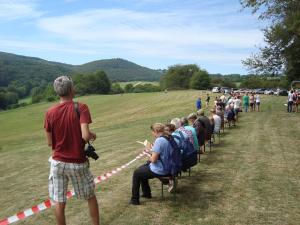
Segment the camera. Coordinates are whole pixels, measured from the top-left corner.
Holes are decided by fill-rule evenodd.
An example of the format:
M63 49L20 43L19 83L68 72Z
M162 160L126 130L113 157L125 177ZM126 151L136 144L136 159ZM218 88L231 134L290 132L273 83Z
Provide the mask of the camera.
M85 154L86 156L91 158L95 160L97 160L99 157L95 151L95 149L89 142L88 145L85 150Z

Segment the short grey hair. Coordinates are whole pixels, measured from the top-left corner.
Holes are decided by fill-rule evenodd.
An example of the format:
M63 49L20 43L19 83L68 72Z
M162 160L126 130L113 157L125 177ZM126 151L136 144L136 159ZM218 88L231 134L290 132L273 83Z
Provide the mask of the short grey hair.
M175 127L177 130L180 126L181 128L181 122L179 118L175 118L173 119L172 119L170 123L176 126Z
M69 94L73 87L73 82L71 78L67 76L61 76L57 78L56 78L53 84L54 89L56 93L60 96L67 96Z

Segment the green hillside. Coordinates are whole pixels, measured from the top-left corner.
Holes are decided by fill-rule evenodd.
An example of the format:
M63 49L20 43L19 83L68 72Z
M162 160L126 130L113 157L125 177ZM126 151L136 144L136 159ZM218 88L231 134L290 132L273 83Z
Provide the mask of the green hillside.
M100 69L106 72L109 78L114 81L134 81L138 80L157 81L160 79L161 73L157 71L144 67L138 65L129 61L122 59L118 58L116 59L111 59L99 60L91 62L81 65L75 67L75 70L79 72L93 72Z
M8 53L0 52L0 87L5 87L9 85L13 81L17 83L23 84L29 81L34 84L36 82L39 84L44 81L47 82L51 81L60 74L68 74L72 72L72 67L71 65L54 62L44 60L39 58L22 56L17 55Z
M158 71L143 67L123 59L112 59L100 60L80 65L72 65L55 62L47 61L39 58L22 56L3 52L0 52L0 87L6 87L12 82L19 84L24 84L29 82L35 86L35 83L41 84L41 82L48 82L53 81L54 78L62 74L68 74L92 72L99 70L105 71L109 78L116 81L131 81L135 80L152 81L158 81L161 75Z

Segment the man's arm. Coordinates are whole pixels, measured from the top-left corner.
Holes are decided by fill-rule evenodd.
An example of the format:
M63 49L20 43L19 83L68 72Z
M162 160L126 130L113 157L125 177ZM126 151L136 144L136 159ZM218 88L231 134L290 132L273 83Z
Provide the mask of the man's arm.
M47 132L46 130L46 134L47 144L49 147L52 147L52 136L51 132Z
M92 141L96 139L96 134L90 131L89 128L89 124L85 123L82 123L81 125L82 139L84 139L86 143L87 142L91 140L92 140Z

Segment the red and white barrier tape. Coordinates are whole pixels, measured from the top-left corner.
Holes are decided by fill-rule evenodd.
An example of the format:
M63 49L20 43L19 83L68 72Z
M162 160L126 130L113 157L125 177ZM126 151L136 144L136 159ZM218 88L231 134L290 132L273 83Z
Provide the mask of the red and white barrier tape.
M5 219L1 220L0 221L0 225L6 225L14 223L18 221L26 218L30 216L38 213L46 209L50 208L56 204L55 202L49 199L39 204L25 210ZM95 184L101 183L102 182L108 179L112 176L121 171L137 160L148 154L147 152L143 151L144 152L140 154L134 158L134 159L118 168L114 169L113 170L95 178ZM72 198L75 194L74 189L73 189L71 190L70 190L66 193L67 199Z

